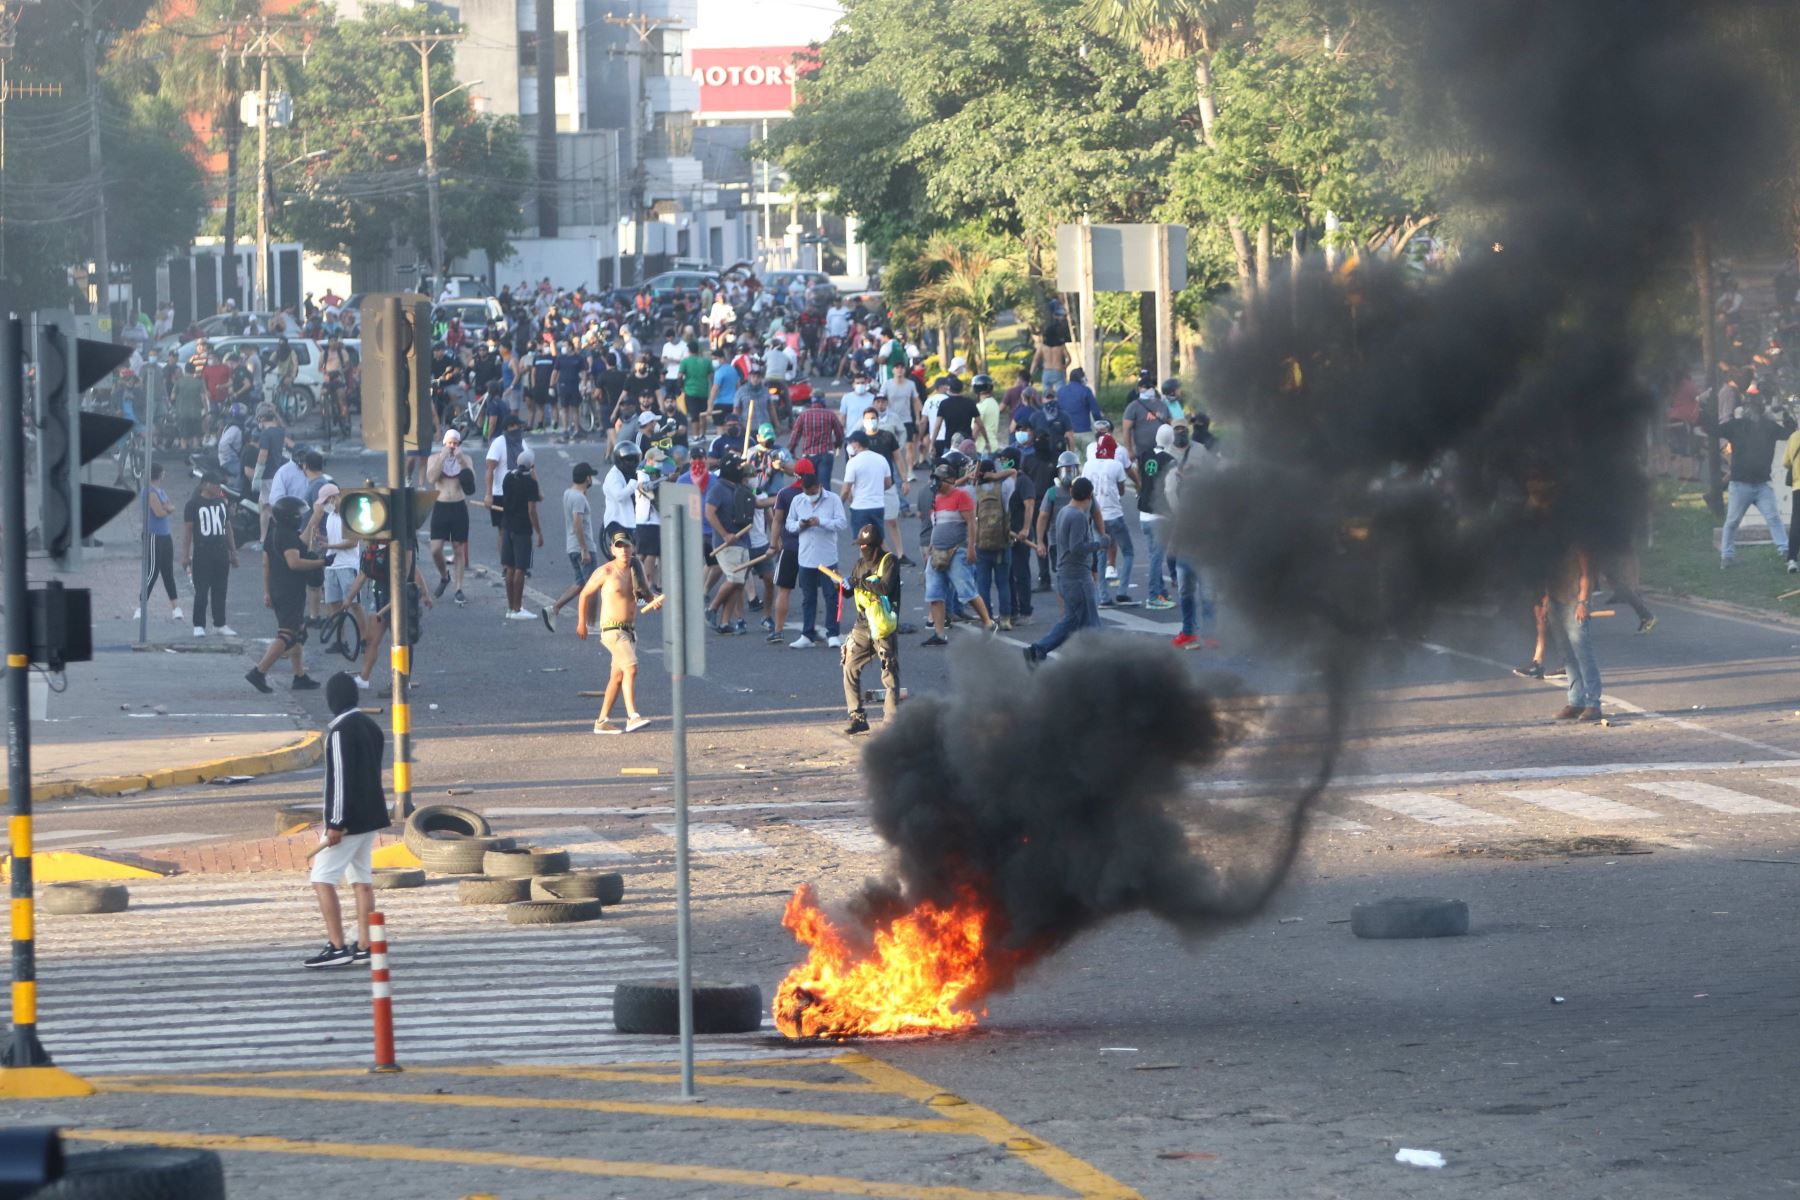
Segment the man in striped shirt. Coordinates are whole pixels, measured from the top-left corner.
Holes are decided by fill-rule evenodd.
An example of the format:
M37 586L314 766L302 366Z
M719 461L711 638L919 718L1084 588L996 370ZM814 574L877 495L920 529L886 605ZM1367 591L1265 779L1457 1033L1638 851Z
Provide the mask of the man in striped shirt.
M816 392L808 406L795 416L788 449L797 457L811 461L823 489L829 492L835 455L844 438L844 425L838 413L825 406L822 392Z

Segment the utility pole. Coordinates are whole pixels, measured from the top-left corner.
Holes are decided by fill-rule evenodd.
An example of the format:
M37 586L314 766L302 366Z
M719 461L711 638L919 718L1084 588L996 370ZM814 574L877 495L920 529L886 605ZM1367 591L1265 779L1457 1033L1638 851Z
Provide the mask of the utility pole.
M536 0L535 8L537 121L537 149L536 158L538 235L543 238L556 238L560 232L558 149L557 145L556 62L556 44L553 0Z
M258 151L256 257L252 306L255 311L270 312L275 306L270 284L273 273L270 267L270 211L273 200L272 176L269 165L269 135L274 107L271 90L271 59L294 56L280 43L280 31L293 25L278 25L264 18L249 32L240 52L240 63L255 55L259 61L257 100Z
M635 144L633 181L634 261L634 282L642 282L645 276L644 263L647 251L647 226L649 218L646 159L648 154L650 127L643 114L648 105L648 88L642 60L662 52L641 48L635 51L613 51L613 56L639 59L637 97L631 108L631 131ZM647 47L652 33L680 23L675 17L649 17L634 14L630 17L604 16L605 23L627 29L636 34L641 45Z
M95 194L94 239L95 268L99 277L98 308L108 340L116 340L116 332L113 328L111 296L111 264L108 241L105 181L101 150L101 100L97 78L98 34L95 19L100 0L75 0L83 20L83 52L86 88L89 104L89 165Z
M434 290L440 289L446 267L441 223L440 186L436 162L434 98L430 78L431 54L440 46L461 41L465 35L458 33L421 33L388 37L382 40L391 44L402 44L411 47L420 57L422 100L422 133L424 144L425 170L430 232L431 274Z
M8 101L14 98L59 98L62 94L62 86L58 84L17 84L10 81L7 74L8 63L16 46L17 24L23 12L21 4L0 0L0 179L4 178L6 163L6 108ZM6 248L7 232L3 212L0 212L0 280L4 280L6 273ZM4 192L0 191L0 201Z

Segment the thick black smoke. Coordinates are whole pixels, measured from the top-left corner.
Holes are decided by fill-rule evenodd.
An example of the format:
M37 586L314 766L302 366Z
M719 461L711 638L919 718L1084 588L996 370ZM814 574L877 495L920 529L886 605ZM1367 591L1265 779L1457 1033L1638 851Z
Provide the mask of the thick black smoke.
M913 700L864 755L876 829L899 850L898 880L868 888L861 916L867 925L925 898L946 902L972 891L991 907L995 939L1027 962L1105 918L1141 908L1197 933L1259 909L1291 867L1310 805L1330 779L1363 664L1392 639L1423 632L1443 607L1508 589L1521 604L1572 546L1604 560L1629 547L1645 484L1637 463L1651 402L1637 378L1631 311L1658 271L1684 256L1691 229L1730 203L1755 152L1750 86L1707 43L1698 6L1670 0L1469 0L1432 6L1423 67L1473 160L1458 210L1490 214L1486 230L1463 232L1463 261L1445 276L1422 278L1369 259L1333 272L1318 264L1273 288L1211 356L1204 395L1222 411L1229 438L1223 466L1188 496L1174 533L1182 552L1205 566L1238 619L1252 623L1265 649L1317 674L1318 697L1270 705L1282 736L1264 739L1269 777L1289 782L1251 823L1209 821L1192 846L1166 806L1256 718L1256 706L1195 684L1186 663L1160 646L1086 634L1033 676L996 650L962 657L948 697ZM1555 497L1548 513L1526 509L1526 483Z

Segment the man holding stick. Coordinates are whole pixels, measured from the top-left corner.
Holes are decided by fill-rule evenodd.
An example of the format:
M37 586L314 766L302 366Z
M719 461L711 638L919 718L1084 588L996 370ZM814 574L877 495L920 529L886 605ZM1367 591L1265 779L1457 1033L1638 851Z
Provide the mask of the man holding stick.
M324 948L301 964L308 969L347 966L368 960L369 918L373 911L372 854L378 832L391 824L381 778L384 738L380 725L358 708L358 685L348 673L337 672L328 679L324 694L334 715L326 731L323 841L311 854L310 876L329 939ZM346 945L337 887L347 875L353 887L357 906L358 940Z
M636 644L636 619L640 612L652 612L664 602L662 594L650 599L632 562L633 542L629 533L618 529L609 539L611 561L595 570L579 596L576 633L583 641L588 637L589 618L597 599L599 638L611 657L611 669L600 712L592 728L596 734L619 734L622 730L609 719L613 704L623 689L627 720L622 732L634 732L648 726L649 720L639 714L635 700L635 682L638 666ZM639 609L640 592L649 602Z

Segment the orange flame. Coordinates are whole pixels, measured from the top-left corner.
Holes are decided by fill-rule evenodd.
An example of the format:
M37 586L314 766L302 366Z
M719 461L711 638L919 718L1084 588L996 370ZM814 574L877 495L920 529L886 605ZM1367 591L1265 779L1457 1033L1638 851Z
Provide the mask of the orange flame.
M793 969L778 988L772 1012L777 1025L785 1036L836 1038L913 1034L963 1029L973 1026L986 1010L971 1010L995 983L996 967L990 960L984 911L971 895L946 908L927 901L876 929L870 949L856 950L820 908L810 887L803 884L789 900L782 922L810 952L807 960Z

